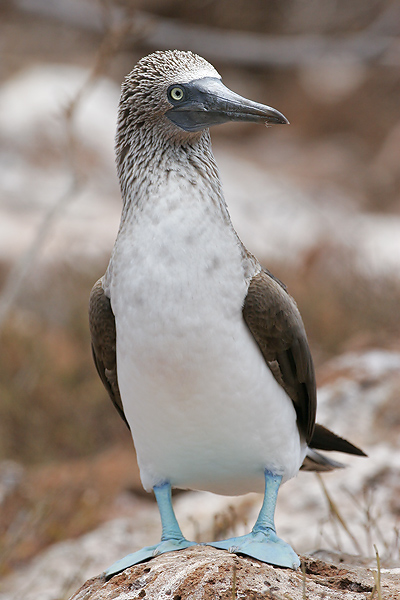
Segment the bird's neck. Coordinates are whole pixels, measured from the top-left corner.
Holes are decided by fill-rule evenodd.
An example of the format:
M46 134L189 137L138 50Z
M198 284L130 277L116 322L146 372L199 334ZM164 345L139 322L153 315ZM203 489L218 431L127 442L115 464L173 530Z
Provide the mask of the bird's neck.
M167 191L171 181L180 182L188 182L201 189L204 200L211 199L217 210L221 212L225 220L230 221L223 194L218 169L212 152L210 135L208 130L202 132L188 140L176 142L158 136L151 131L144 132L140 130L131 132L129 140L117 138L116 154L117 158L117 166L123 202L122 220L141 209L163 190Z

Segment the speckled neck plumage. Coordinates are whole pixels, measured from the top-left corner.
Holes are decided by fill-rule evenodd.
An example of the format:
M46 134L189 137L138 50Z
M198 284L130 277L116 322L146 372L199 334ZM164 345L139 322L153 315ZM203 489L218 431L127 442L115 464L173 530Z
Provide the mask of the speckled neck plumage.
M201 182L205 187L205 191L224 205L219 173L211 148L210 136L208 131L198 134L189 140L180 141L157 137L151 126L141 128L132 123L129 128L122 125L117 137L117 165L125 211L132 206L140 210L142 204L152 193L153 188L162 186L173 171L187 179L197 181L201 177Z
M159 185L163 177L167 178L172 170L179 171L187 178L201 178L208 191L225 205L222 195L218 169L212 152L209 131L190 133L180 130L168 120L165 114L170 105L164 99L168 86L176 81L186 81L189 73L193 76L203 77L212 74L219 78L218 72L207 61L190 52L169 51L160 53L156 52L140 61L126 78L122 86L116 137L116 158L125 212L133 205L139 208L145 197L151 195L152 187Z

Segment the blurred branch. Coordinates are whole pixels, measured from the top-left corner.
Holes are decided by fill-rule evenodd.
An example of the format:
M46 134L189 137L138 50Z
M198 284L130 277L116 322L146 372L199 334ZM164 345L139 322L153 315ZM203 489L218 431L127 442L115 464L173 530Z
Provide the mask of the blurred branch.
M83 182L78 163L76 150L77 142L74 130L74 118L86 94L90 92L98 79L106 70L110 61L119 50L128 35L132 35L132 21L128 19L125 23L114 25L110 22L99 48L92 68L86 80L63 111L63 118L65 123L66 143L66 166L69 181L65 190L44 215L42 221L36 230L34 238L23 254L13 266L10 272L0 295L0 332L29 272L37 258L47 238L55 223L69 202L73 200L82 188Z
M145 37L146 43L154 47L186 49L190 48L213 59L229 62L239 66L278 67L297 67L325 61L330 62L340 62L345 61L375 63L386 66L398 66L400 62L400 41L396 38L384 36L365 36L361 34L354 34L332 39L323 35L299 35L293 36L265 35L243 32L214 29L196 26L182 25L177 22L158 19L153 22L153 31ZM146 16L140 16L146 23Z
M397 68L400 64L400 39L394 34L382 33L382 27L378 26L378 20L363 32L342 35L335 37L323 35L269 35L213 28L185 23L181 21L156 16L140 11L134 11L130 13L134 20L136 32L140 31L141 42L145 47L161 49L174 48L194 51L216 60L241 66L276 67L296 67L308 65L318 62L357 62ZM49 18L57 19L72 26L100 33L103 29L101 5L85 0L70 0L67 4L62 0L17 0L17 4L22 10ZM108 7L115 20L124 20L127 11L115 2L111 2ZM127 42L133 41L128 35ZM137 32L134 39L137 43Z
M54 223L59 215L68 203L76 194L80 187L79 180L75 172L71 174L70 181L65 191L57 200L54 205L50 207L44 216L42 221L35 233L35 237L24 253L13 266L4 285L0 298L0 332L29 272L39 253Z

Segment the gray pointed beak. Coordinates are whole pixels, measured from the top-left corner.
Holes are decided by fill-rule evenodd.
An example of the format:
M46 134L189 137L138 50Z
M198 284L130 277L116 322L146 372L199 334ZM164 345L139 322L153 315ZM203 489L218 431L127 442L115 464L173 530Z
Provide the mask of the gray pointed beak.
M169 119L183 130L191 132L199 131L214 125L225 123L229 121L259 122L269 124L288 124L289 122L285 116L276 109L244 98L229 89L218 78L206 77L189 83L172 85L168 90L168 98L173 107L165 113ZM183 91L183 95L181 99L175 101L171 95L176 87Z

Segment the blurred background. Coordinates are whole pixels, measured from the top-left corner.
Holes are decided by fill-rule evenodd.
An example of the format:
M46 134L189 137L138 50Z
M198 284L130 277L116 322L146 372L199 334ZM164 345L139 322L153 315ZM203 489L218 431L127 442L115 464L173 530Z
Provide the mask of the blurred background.
M142 492L129 433L109 401L92 364L87 317L87 301L93 283L104 273L118 228L121 204L114 162L113 142L120 83L140 57L157 49L175 48L197 52L214 64L228 87L243 95L275 107L289 118L291 126L266 128L250 124L227 124L212 131L213 144L233 222L246 246L286 285L298 304L304 320L316 366L320 393L319 419L367 450L370 459L351 461L352 467L319 481L313 475L301 474L281 500L281 526L300 552L318 549L372 556L374 543L388 562L398 561L400 500L400 317L400 4L395 0L36 0L3 0L0 6L0 572L13 590L19 569L60 541L77 539L118 516L131 518L152 505L152 498ZM249 519L249 503L210 506L212 527L229 528ZM357 531L345 531L328 499L326 486L334 489L335 499ZM81 564L66 575L60 573L60 599L71 584L87 574ZM88 559L92 575L108 565ZM308 513L310 529L297 539ZM197 523L193 535L201 536L202 526ZM196 511L208 504L203 498Z

